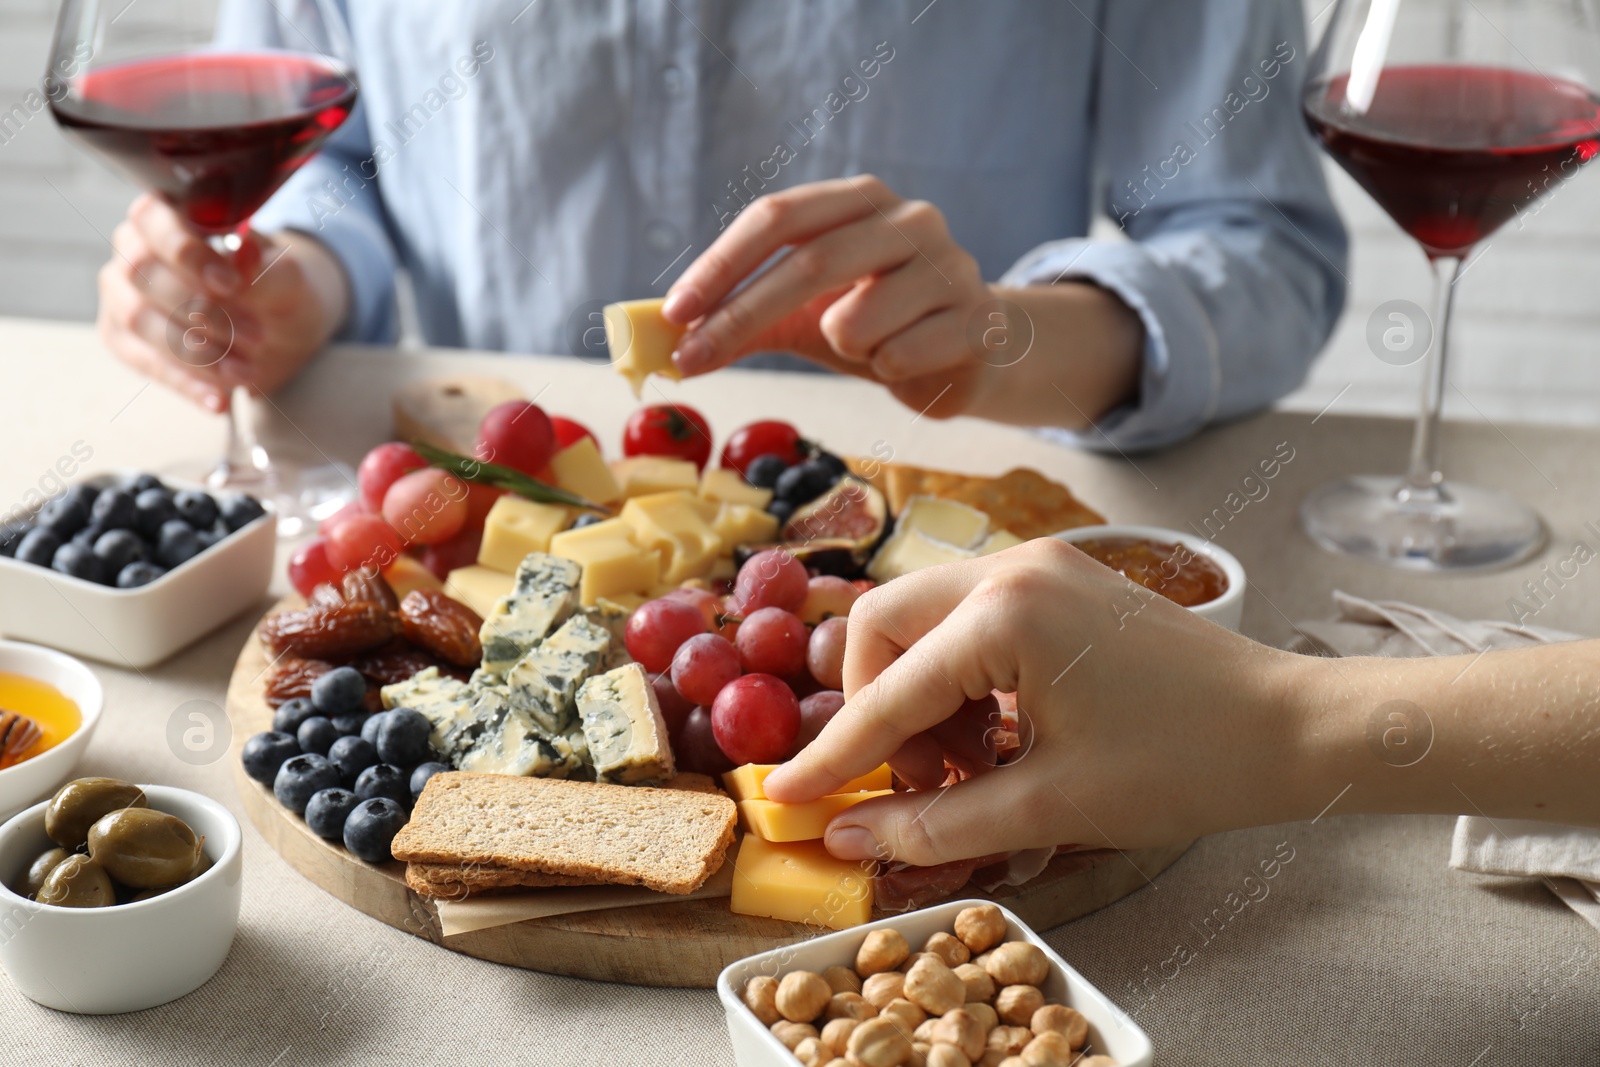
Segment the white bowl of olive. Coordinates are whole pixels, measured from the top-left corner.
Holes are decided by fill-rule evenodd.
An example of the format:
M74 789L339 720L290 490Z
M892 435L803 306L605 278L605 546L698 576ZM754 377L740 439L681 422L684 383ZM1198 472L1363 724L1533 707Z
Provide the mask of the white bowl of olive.
M50 799L27 809L0 826L0 964L21 993L43 1006L81 1014L107 1014L139 1010L170 1002L198 988L216 972L229 952L237 924L241 893L241 830L234 816L214 800L176 787L134 784L110 778L81 778L67 783Z

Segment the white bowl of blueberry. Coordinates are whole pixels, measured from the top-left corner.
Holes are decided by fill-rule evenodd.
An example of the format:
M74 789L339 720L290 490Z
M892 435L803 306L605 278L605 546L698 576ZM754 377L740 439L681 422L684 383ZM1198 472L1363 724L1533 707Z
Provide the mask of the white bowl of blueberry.
M274 518L254 497L234 493L213 495L199 489L170 485L147 473L101 475L73 485L34 511L10 516L0 526L0 632L120 666L141 668L158 662L260 601L270 584L276 536Z

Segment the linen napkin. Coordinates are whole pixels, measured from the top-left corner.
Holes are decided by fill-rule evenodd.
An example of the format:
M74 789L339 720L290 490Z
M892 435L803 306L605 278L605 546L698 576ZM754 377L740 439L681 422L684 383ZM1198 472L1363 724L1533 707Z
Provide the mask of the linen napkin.
M1335 590L1333 596L1338 615L1332 620L1301 622L1287 648L1298 653L1328 656L1370 655L1400 657L1466 654L1577 639L1577 634L1492 620L1466 621L1441 612L1399 602L1370 601ZM1584 919L1600 930L1600 830L1531 821L1469 817L1458 818L1453 838L1450 866L1468 872L1537 878Z

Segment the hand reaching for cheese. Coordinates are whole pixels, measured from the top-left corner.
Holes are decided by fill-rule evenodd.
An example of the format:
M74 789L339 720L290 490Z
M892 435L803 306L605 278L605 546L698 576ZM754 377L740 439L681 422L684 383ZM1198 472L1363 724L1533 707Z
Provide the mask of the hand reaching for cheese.
M840 859L890 858L918 865L1062 843L1129 849L1175 842L1222 830L1356 812L1479 814L1600 826L1600 797L1591 786L1600 747L1593 693L1600 690L1600 641L1550 645L1473 657L1332 660L1292 655L1235 635L1132 583L1061 542L1042 538L994 555L923 570L879 586L857 601L850 614L844 675L847 703L813 743L764 781L767 797L782 802L808 801L887 760L916 787L938 783L946 760L976 771L985 719L971 710L992 691L1015 692L1025 735L1020 757L947 788L907 792L854 805L830 822L825 845ZM1399 719L1423 756L1390 747L1396 702L1413 711Z

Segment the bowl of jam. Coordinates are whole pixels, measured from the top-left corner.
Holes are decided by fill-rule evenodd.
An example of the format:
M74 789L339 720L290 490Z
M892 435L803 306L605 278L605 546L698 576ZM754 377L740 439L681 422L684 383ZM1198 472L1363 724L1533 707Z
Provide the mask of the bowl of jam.
M1116 524L1080 527L1056 533L1053 537L1071 544L1137 584L1235 632L1241 622L1246 575L1239 560L1207 539L1160 527Z

